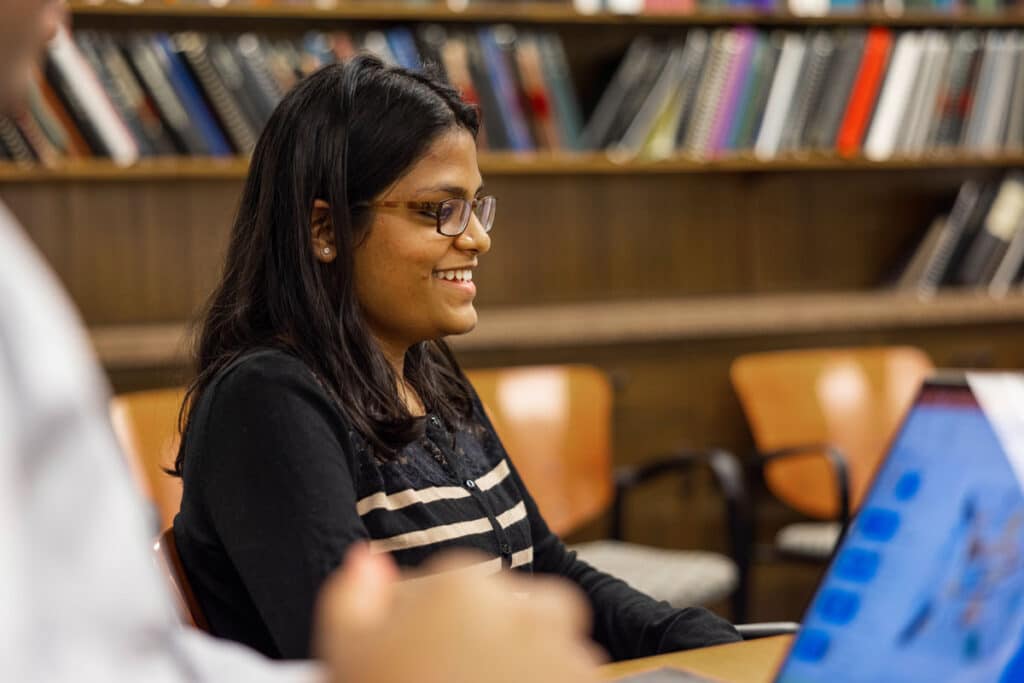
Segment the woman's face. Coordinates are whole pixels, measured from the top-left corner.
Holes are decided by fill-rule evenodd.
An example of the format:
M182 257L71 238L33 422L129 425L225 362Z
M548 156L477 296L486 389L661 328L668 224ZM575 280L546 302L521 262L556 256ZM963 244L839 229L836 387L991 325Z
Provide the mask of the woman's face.
M354 251L354 283L356 295L372 332L379 342L401 352L413 344L447 335L463 334L475 328L478 317L473 305L477 288L470 278L447 280L440 276L449 271L474 271L479 257L490 249L490 240L474 214L466 230L459 237L448 237L437 233L435 218L412 209L377 208L367 235ZM437 202L454 197L471 199L481 194L482 180L478 166L475 141L468 131L457 128L437 139L418 162L399 180L374 201L415 202Z

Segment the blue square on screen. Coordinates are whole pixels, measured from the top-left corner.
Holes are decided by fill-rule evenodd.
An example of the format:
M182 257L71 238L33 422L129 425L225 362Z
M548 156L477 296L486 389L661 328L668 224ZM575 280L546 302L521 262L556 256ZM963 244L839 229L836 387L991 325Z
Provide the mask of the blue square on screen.
M848 581L859 583L869 583L877 573L881 558L879 553L869 550L858 548L848 548L842 552L836 560L835 573L838 578Z
M895 497L901 501L907 501L913 498L917 493L920 488L921 482L921 474L917 471L911 471L902 475L895 486L894 493Z
M817 611L822 619L827 622L838 625L846 625L854 619L859 608L860 602L858 594L838 589L830 589L823 592L818 602Z
M817 662L822 660L826 655L829 649L830 641L827 633L823 631L814 629L802 630L798 637L792 652L793 657L800 660L808 662Z
M879 508L874 508L862 511L858 527L861 533L868 538L875 541L886 542L892 539L899 527L899 516L895 511Z

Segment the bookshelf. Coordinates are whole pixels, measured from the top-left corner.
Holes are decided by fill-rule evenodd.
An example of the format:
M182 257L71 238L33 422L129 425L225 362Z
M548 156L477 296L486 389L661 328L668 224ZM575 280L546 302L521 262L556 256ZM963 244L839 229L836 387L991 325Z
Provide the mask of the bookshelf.
M733 173L823 172L865 170L886 170L919 171L964 168L985 169L1024 167L1024 154L962 155L957 154L935 155L924 158L898 158L879 161L859 157L813 156L802 155L768 160L741 157L707 160L681 158L659 161L621 160L603 153L517 153L483 152L479 158L481 172L486 175L528 176L577 175L603 175ZM114 181L133 182L163 180L212 179L243 180L249 166L246 158L167 157L145 159L129 166L121 166L104 159L66 161L52 167L19 164L0 161L0 183L18 183Z
M929 300L898 293L839 292L817 294L695 298L647 301L598 302L579 304L481 309L479 327L468 335L450 340L457 351L498 352L520 349L574 348L582 343L592 346L636 345L657 342L683 342L706 339L740 339L771 335L814 334L863 330L910 330L924 328L954 328L961 325L1012 323L1024 319L1024 294L997 299L970 293L943 293ZM187 323L96 326L89 331L101 362L113 370L180 365L186 362ZM585 340L580 340L580 329L588 330Z
M948 209L964 180L995 181L1009 168L1024 167L1024 148L989 154L950 153L876 159L815 153L783 154L767 162L742 154L704 160L682 156L647 162L598 152L481 152L480 163L489 191L501 199L493 246L475 277L479 290L480 328L453 344L466 366L576 362L597 364L612 373L618 385L614 431L617 458L625 464L680 445L719 445L743 453L750 447L740 410L727 381L729 363L743 353L787 347L902 343L921 346L942 366L1024 367L1024 293L997 299L951 290L924 301L882 289L937 214ZM229 228L247 166L245 156L216 158L201 156L145 158L126 167L99 158L59 162L48 168L0 162L0 196L21 220L78 305L100 357L118 390L181 383L187 378L184 333L218 277ZM437 5L390 2L342 2L323 10L310 3L252 3L214 7L192 2L91 3L70 0L75 24L95 31L191 31L285 35L441 23L455 32L500 22L561 37L585 113L591 112L630 43L639 36L673 37L695 30L738 26L844 31L862 27L968 29L1024 29L1024 13L953 15L909 12L896 17L867 12L815 17L733 11L641 16L583 15L554 2L475 3L462 13ZM629 512L631 540L668 546L716 546L720 537L712 523L699 530L680 524L668 530L640 507ZM673 515L675 489L651 497L651 508ZM757 618L795 618L796 612L754 611ZM715 501L701 507L713 520Z
M296 19L318 21L377 22L515 23L528 25L637 27L706 26L744 24L767 26L851 26L878 25L898 27L934 26L949 27L1024 27L1024 12L1016 11L995 14L967 11L944 13L912 10L896 15L875 11L845 12L819 16L802 16L783 11L769 13L745 10L698 11L687 13L614 14L606 12L582 15L567 4L543 3L500 3L472 5L461 11L453 11L443 4L412 5L400 2L342 2L332 7L319 7L311 3L293 3L277 5L263 3L239 4L217 7L196 3L170 3L146 1L136 4L113 2L88 3L75 0L68 4L74 17L129 18L249 19L254 20Z

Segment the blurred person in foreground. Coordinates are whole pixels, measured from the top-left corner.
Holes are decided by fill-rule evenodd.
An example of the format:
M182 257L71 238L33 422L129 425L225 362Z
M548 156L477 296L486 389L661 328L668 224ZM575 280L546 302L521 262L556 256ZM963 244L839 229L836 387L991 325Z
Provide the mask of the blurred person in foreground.
M583 638L587 620L582 601L564 586L438 576L427 591L399 584L393 563L355 547L341 570L325 583L315 635L323 664L272 662L247 649L177 625L168 589L154 566L144 504L135 490L108 423L108 390L68 301L7 210L0 204L0 605L0 679L22 683L180 683L343 683L511 681L592 682L594 658ZM0 0L0 112L16 111L44 45L64 19L64 8L52 0ZM529 590L532 600L517 599L514 594Z

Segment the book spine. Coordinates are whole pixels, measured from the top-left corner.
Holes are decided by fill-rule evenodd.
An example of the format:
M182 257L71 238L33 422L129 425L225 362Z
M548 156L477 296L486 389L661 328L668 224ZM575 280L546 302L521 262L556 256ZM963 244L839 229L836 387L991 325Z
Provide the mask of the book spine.
M874 106L885 69L892 43L892 33L888 28L874 27L869 30L865 45L864 55L837 138L837 150L842 156L854 156L859 150Z
M896 43L888 75L881 90L877 108L864 143L864 155L871 160L885 160L891 157L895 149L909 94L920 64L921 48L921 35L912 31L901 34Z
M805 150L808 124L813 111L819 109L827 71L835 51L835 41L830 31L817 31L810 37L799 86L795 94L794 101L782 140L780 150L787 152L799 152Z
M36 161L36 157L29 145L23 138L16 125L7 117L0 116L0 140L11 159L18 162L31 162Z
M776 71L772 83L762 123L754 148L755 155L760 159L773 159L779 150L787 118L791 107L806 49L805 37L795 32L786 35Z
M208 153L214 156L227 156L232 154L232 150L187 68L180 58L177 46L167 34L158 33L152 37L153 45L159 59L167 71L172 86L188 112L190 119L204 140Z
M582 138L583 120L578 97L574 86L568 62L561 39L557 34L546 34L539 37L539 42L544 68L544 72L553 100L563 148L571 150L580 150L584 147Z
M249 154L256 145L256 132L250 127L246 118L208 59L205 42L202 36L192 31L177 36L179 46L185 59L191 67L215 112L231 140L235 150L242 154Z
M1013 239L1015 231L1024 217L1024 176L1020 173L1010 173L1001 183L997 194L984 220L983 227L973 239L965 255L959 271L959 280L962 284L970 286L986 286L992 278L1010 243Z
M61 27L49 45L49 55L57 69L62 73L66 86L73 91L81 104L83 112L92 122L105 150L116 163L126 165L133 163L138 160L140 151L138 146L101 87L95 75L87 65L66 29Z
M724 87L724 94L714 121L709 148L713 154L720 154L728 150L729 136L738 115L741 95L751 70L756 33L751 27L743 27L735 30L736 48L730 64Z
M493 81L499 109L506 124L511 148L516 151L531 151L534 147L520 103L519 95L509 65L506 61L494 28L481 28L478 32L483 56L489 75Z

